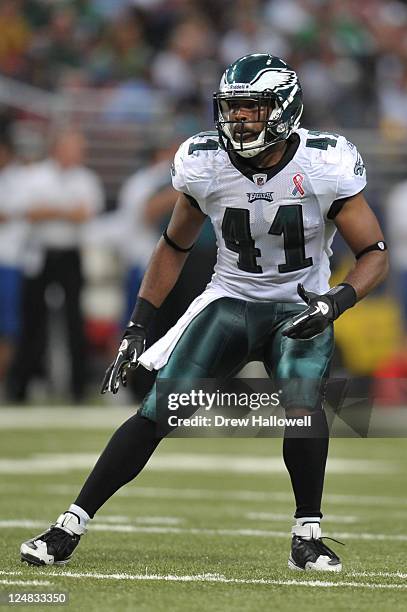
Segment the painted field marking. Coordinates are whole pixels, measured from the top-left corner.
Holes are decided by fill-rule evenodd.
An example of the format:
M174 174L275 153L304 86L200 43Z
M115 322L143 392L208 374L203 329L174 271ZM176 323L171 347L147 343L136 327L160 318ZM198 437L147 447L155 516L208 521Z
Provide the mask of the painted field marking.
M256 529L227 529L169 527L151 526L117 525L99 523L95 523L90 526L91 531L129 533L168 534L191 535L261 537L290 538L289 531L260 530ZM339 532L335 531L334 533L324 532L327 537L332 536L337 538L350 539L357 539L379 541L407 541L407 535L401 534L352 533L348 532ZM48 522L25 519L18 520L0 520L0 529L17 528L28 528L43 529L49 527Z
M287 473L282 457L267 457L188 453L162 453L153 456L145 468L147 471L168 472L206 472L266 475L276 473ZM84 453L35 453L29 457L21 458L10 458L4 457L0 459L0 474L30 474L67 473L78 470L84 470L93 467L98 457L96 454ZM331 474L346 474L350 476L364 474L394 474L403 471L403 465L396 462L341 458L328 459L327 472Z
M154 487L142 487L135 485L130 485L118 491L115 496L132 498L137 497L171 499L186 499L227 501L234 500L252 502L287 502L292 504L293 498L292 494L284 492L274 491L234 490L203 489ZM323 496L325 502L335 505L370 505L394 507L399 506L407 506L407 497L361 495L357 496L345 494L327 494ZM33 493L42 492L64 496L78 493L79 485L49 484L33 484L31 488ZM5 483L0 485L3 492L27 492L26 483ZM400 518L407 518L407 512L394 512L390 511L389 516ZM355 507L354 511L359 510Z
M286 521L292 519L291 515L286 513L264 512L250 512L245 514L245 518L255 521ZM353 516L329 515L324 515L323 520L323 524L335 522L336 523L352 524L361 521L358 517Z
M288 502L292 505L293 499L292 493L273 491L233 490L202 489L153 487L145 487L131 486L120 490L117 494L124 497L136 497L176 499L193 499L224 500L228 501L233 500L253 502L253 501L264 502ZM346 505L355 504L371 506L373 504L385 506L407 505L407 497L361 495L333 494L326 493L323 500L334 505ZM64 485L52 485L63 494L78 493L78 486L68 486L63 490Z
M95 518L95 524L102 523L115 524L122 523L126 524L132 522L137 524L154 525L178 525L186 521L185 519L177 517L161 516L137 516L133 517L125 516L104 516Z
M0 585L8 585L29 586L50 586L52 583L48 581L32 580L16 580L4 579L0 579Z
M135 408L123 406L116 406L112 409L105 407L89 407L85 405L78 408L77 406L67 407L56 406L48 408L35 407L31 406L18 411L13 407L2 407L0 410L0 428L2 431L7 430L50 429L61 430L71 429L90 430L111 429L118 426L135 413Z
M380 572L382 571L376 572L359 572L353 571L348 574L353 577L383 577L394 578L407 579L407 573L397 572Z
M117 581L125 580L132 581L159 581L182 582L204 582L228 584L246 584L288 586L315 587L319 588L344 587L372 589L407 589L407 584L381 584L354 582L338 581L304 580L289 580L255 579L227 578L225 575L208 573L193 575L182 575L170 574L166 575L152 574L129 574L125 573L113 574L107 574L80 572L58 571L46 569L46 576L63 577L78 579L114 580ZM1 572L0 573L4 575L21 575L21 572Z
M375 577L394 578L398 579L403 580L407 579L407 573L399 572L400 571L393 572L375 571L368 571L360 572L352 570L348 571L344 570L340 575L347 578L364 577ZM0 575L23 575L23 571L14 571L0 570ZM210 576L219 576L219 573L213 573L207 572L203 575Z

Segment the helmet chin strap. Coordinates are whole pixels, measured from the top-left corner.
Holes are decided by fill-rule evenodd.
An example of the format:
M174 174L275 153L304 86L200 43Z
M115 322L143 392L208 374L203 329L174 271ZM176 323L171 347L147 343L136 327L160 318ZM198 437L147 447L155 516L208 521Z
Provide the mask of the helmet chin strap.
M256 156L260 153L265 150L266 147L262 146L264 147L258 147L251 149L247 150L233 149L234 152L240 156L246 158L252 158Z
M263 153L269 152L272 148L278 144L287 140L286 138L279 140L272 143L265 144L265 145L246 150L233 149L235 153L247 159L259 156Z
M244 143L236 141L232 136L229 127L228 129L230 142L234 151L241 156L246 158L250 158L255 156L268 146L264 144L265 134L265 128L260 132L256 140L251 143L246 143L250 145L250 148L246 149L244 147ZM252 146L257 144L258 142L258 146Z
M235 140L232 135L231 131L228 126L225 130L228 135L228 139L234 152L240 156L244 158L252 158L258 155L262 152L287 139L290 134L289 134L280 140L274 141L270 143L265 143L265 137L266 127L260 132L256 140L250 143L245 143L250 146L246 150L244 147L244 143ZM289 132L292 133L292 130Z

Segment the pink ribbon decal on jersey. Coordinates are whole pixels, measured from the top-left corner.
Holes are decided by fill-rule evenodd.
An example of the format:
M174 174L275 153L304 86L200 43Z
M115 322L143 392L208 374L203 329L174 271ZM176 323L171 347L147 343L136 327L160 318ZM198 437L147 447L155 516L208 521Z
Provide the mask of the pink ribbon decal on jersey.
M295 185L294 196L298 191L302 197L305 193L304 188L303 190L302 184L304 179L303 175L299 174L297 174L293 177L293 181Z

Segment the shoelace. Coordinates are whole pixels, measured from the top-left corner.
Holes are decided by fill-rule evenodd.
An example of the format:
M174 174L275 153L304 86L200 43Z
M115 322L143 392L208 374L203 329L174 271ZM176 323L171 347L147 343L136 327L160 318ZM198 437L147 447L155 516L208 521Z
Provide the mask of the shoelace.
M328 554L328 556L337 557L334 551L329 548L322 540L324 539L333 541L341 545L345 546L345 544L333 538L325 536L317 539L313 538L308 540L300 537L300 539L312 546L315 551L319 554L323 554L324 555Z
M322 553L328 553L329 556L333 555L331 556L337 557L337 556L334 551L333 551L321 540L325 539L333 541L343 546L345 545L345 544L333 538L327 537L322 537L318 539L312 539L311 541L313 544L317 552Z
M343 546L345 546L345 544L340 541L337 540L331 537L323 536L319 539L322 540L330 540Z

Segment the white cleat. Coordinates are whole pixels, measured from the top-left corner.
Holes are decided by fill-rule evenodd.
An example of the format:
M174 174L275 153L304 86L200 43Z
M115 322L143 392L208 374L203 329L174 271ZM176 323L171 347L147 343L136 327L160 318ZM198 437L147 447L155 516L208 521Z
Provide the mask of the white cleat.
M56 522L45 532L23 543L20 548L21 560L33 565L62 565L68 563L82 535L86 533L86 529L80 525L80 520L78 516L70 512L65 512L59 516Z
M321 530L318 523L306 523L303 525L295 525L292 529L292 538L291 553L288 562L289 569L303 571L321 571L340 572L342 568L341 560L334 552L323 543L321 535Z

